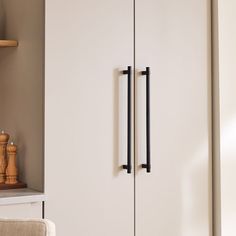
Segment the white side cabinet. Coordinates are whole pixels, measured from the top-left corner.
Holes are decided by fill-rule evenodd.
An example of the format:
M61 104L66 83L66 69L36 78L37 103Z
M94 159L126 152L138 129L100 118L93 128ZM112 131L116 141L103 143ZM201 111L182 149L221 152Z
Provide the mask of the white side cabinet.
M0 218L9 218L13 219L30 218L42 218L42 203L27 203L23 204L19 204L7 205L0 206Z
M43 201L45 201L45 195L42 193L33 190L27 189L18 189L14 190L4 190L0 192L0 218L42 218L43 216Z

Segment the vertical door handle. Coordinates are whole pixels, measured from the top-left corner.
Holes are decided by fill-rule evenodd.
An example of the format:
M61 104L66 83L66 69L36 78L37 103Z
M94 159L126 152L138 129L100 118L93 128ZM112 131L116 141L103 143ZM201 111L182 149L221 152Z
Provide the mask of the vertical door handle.
M151 171L151 165L150 148L150 68L148 67L146 67L146 70L141 72L142 75L145 76L146 76L146 164L142 164L142 168L146 168L146 170L149 174Z
M132 173L131 172L132 167L131 160L131 113L131 92L131 66L129 66L126 68L128 69L121 72L125 75L127 75L127 164L125 165L123 165L123 169L126 169L128 174Z

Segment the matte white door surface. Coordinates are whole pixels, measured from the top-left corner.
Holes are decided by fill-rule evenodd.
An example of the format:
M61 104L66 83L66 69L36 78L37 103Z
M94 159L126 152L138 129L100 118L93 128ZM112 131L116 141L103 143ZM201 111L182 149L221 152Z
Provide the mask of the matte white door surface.
M136 177L136 236L211 236L211 145L210 84L211 80L210 47L210 0L167 0L136 0L136 17L135 21L136 29L135 40L136 68L137 72L135 80L136 94L136 132L136 144L135 155L137 164ZM151 173L147 173L139 166L146 162L145 85L145 76L140 76L140 71L144 70L146 66L150 66L150 96L151 118L150 122L151 132Z
M95 236L130 236L134 234L134 176L121 169L121 165L126 163L127 144L126 137L127 128L125 124L127 113L125 107L127 103L127 77L119 75L119 71L126 69L128 65L133 65L133 1L121 0L117 1L105 0L98 1L94 0L51 0L46 2L46 73L45 96L46 110L45 119L46 131L45 135L46 143L46 192L48 199L45 205L45 216L56 223L58 236L72 235ZM118 107L124 107L121 112Z
M235 183L236 175L236 101L236 32L235 24L236 16L236 1L232 0L218 0L218 21L219 55L219 96L220 118L220 173L221 181L220 185L221 197L221 232L220 236L232 236L236 235L236 187Z

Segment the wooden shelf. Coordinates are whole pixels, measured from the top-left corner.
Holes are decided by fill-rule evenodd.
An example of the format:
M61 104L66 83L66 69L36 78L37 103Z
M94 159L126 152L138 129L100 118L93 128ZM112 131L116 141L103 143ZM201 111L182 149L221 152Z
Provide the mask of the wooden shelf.
M17 47L18 45L18 41L14 40L0 40L0 47Z
M25 183L19 182L16 184L0 184L0 190L16 189L22 188L26 188L27 186Z

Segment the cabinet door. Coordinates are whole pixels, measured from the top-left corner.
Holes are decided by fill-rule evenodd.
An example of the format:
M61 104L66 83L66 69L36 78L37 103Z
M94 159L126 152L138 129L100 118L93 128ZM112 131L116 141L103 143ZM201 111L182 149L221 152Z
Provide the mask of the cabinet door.
M8 205L4 205L0 206L0 218L20 219L27 218L34 219L43 217L42 216L42 203L29 203L25 204L20 204Z
M112 1L108 0L51 0L46 2L46 74L45 95L46 115L45 119L46 125L45 137L46 141L46 192L48 199L45 205L45 216L56 223L58 236L68 235L99 236L111 235L116 236L132 236L134 229L134 174L130 175L120 167L126 163L127 154L127 127L126 123L127 117L127 76L119 73L133 63L133 0Z
M137 167L136 174L136 236L158 235L169 236L209 236L211 232L211 143L211 128L210 85L211 81L210 42L210 0L136 0L136 76L135 80L136 96L136 163ZM151 173L146 173L145 169L141 168L141 164L146 163L146 77L139 74L146 66L150 66L150 118L151 162Z

